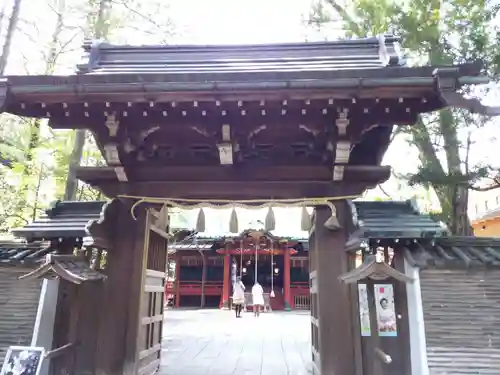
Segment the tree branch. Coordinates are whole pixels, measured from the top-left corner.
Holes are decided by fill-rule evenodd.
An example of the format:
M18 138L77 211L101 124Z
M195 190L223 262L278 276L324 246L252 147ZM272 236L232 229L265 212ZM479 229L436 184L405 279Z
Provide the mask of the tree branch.
M382 186L382 184L379 184L378 186L379 188L385 196L391 199L392 199L392 196L386 192L386 191Z
M364 30L360 27L358 22L349 14L345 8L340 5L334 0L325 0L339 15L346 24L347 22L347 29L351 31L355 35L358 37L364 36Z
M469 189L480 192L484 192L493 190L498 189L500 188L500 183L496 184L485 187L481 187L470 185L469 184Z

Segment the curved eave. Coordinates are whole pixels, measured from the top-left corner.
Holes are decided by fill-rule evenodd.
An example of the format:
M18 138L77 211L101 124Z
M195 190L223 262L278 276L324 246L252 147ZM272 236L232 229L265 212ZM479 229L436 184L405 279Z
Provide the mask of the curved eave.
M496 209L485 214L477 219L473 220L471 224L472 226L476 226L500 220L500 210Z
M474 228L474 226L478 226L493 222L499 221L500 217L500 216L494 216L496 217L491 217L483 219L478 219L473 221L471 224Z

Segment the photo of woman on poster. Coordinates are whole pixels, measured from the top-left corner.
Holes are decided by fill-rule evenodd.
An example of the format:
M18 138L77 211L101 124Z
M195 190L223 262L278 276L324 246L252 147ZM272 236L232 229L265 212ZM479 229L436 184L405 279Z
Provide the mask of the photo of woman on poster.
M393 286L390 284L375 285L376 308L377 316L377 323L379 336L397 336L397 326L396 315L394 305L394 299Z

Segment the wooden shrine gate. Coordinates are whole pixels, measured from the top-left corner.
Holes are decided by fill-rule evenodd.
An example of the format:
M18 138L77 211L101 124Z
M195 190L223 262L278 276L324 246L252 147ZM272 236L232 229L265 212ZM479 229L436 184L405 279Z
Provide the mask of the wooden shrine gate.
M326 375L383 375L364 369L355 287L339 282L339 277L354 270L354 255L345 250L351 236L365 234L348 202L388 179L391 167L380 165L395 125L416 123L420 115L453 106L488 115L500 115L500 108L485 107L477 99L465 98L458 92L463 86L490 82L481 75L481 64L466 64L443 67L406 67L397 37L382 36L372 38L334 42L239 46L117 46L104 43L84 44L87 62L78 66L78 74L70 76L6 76L0 80L0 107L3 112L26 117L50 119L49 124L54 129L85 129L92 133L107 165L78 168L76 177L113 199L100 219L87 228L95 246L107 251L106 276L90 314L85 313L82 296L74 295L72 326L75 330L70 347L75 358L71 373L99 375L152 375L160 365L162 303L167 253L168 223L166 207L160 212L152 211L151 204L216 206L221 203L268 207L272 203L284 205L316 206L310 243L311 274L314 285L312 299L316 372ZM95 337L84 337L89 326L97 327Z

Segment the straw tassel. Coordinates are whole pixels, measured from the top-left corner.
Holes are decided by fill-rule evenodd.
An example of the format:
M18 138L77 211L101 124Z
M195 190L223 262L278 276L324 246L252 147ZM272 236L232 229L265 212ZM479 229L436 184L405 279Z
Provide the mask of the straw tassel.
M205 216L203 208L200 208L197 219L196 226L196 231L199 232L205 232Z
M333 203L329 202L328 205L330 207L331 211L331 216L324 224L326 228L333 231L337 230L341 227L337 217L336 210L336 209Z
M271 231L275 230L275 216L272 207L269 207L265 220L265 231Z
M232 233L238 233L238 219L237 214L235 208L233 208L231 213L229 225L229 232Z
M305 206L302 206L301 219L301 230L309 232L312 226L312 219Z

